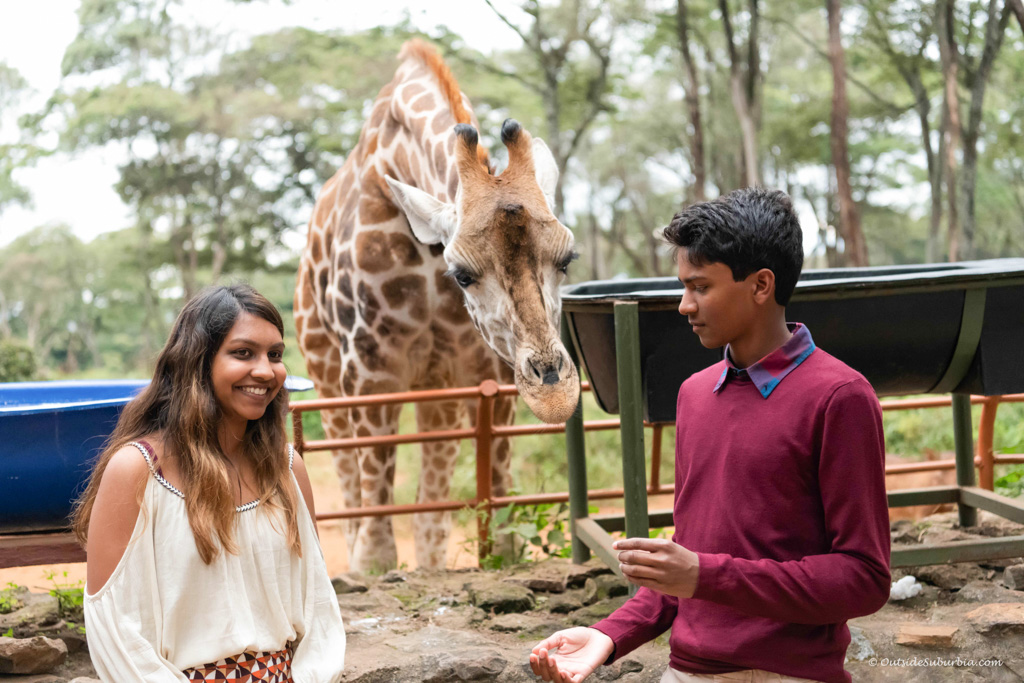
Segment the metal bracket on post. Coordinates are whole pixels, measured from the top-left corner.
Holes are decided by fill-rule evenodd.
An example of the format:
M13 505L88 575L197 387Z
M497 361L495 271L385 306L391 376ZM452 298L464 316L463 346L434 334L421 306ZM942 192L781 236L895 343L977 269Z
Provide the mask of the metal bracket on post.
M565 427L568 474L571 538L573 563L582 564L591 558L591 550L578 535L575 521L589 517L589 508L582 396L582 391L578 396L577 408L566 422ZM567 317L563 314L561 322L561 339L577 371L577 376L582 380L579 361L572 340Z
M649 529L642 405L643 401L641 379L639 314L637 302L616 302L614 306L614 318L621 435L625 517L625 530L627 537L649 537ZM635 594L636 586L631 584L630 591Z
M975 356L983 328L986 293L986 289L973 289L964 291L964 300L958 337L951 359L943 376L932 389L931 393L951 393L960 383L968 371ZM973 443L973 430L970 399L969 395L953 394L952 399L957 484L961 486L973 486L975 482ZM974 526L977 521L977 509L960 501L957 505L961 527Z

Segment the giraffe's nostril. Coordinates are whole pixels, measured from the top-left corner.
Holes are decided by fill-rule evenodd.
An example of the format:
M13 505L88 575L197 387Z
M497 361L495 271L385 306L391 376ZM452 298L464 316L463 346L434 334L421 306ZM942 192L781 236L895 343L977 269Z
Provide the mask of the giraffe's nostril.
M543 379L543 385L550 385L557 384L559 380L559 370L553 365L548 365L544 372Z

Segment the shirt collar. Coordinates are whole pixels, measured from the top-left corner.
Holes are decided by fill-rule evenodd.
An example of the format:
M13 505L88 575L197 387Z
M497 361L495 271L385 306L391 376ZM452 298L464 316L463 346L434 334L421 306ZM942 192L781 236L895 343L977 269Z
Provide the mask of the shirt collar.
M730 347L726 346L724 357L725 368L713 389L713 393L718 393L730 377L748 377L756 386L763 397L767 399L777 385L791 372L803 362L816 348L810 333L806 326L800 323L790 323L786 326L793 333L790 339L777 349L747 368L737 368L731 360Z

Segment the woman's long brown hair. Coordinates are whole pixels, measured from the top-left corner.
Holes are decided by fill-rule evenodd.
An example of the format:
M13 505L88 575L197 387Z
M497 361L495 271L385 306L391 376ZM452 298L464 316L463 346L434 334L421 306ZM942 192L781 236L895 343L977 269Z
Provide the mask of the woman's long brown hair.
M209 565L222 549L237 554L233 531L237 514L227 462L220 448L217 429L222 412L212 390L211 371L213 359L239 316L246 313L269 321L283 334L283 321L272 303L246 284L205 288L185 305L175 321L169 339L159 355L152 382L123 409L115 429L98 460L82 497L77 501L73 515L73 529L83 546L86 542L90 517L102 477L112 455L129 443L157 431L163 432L164 458L173 459L178 467L189 522L200 557ZM248 421L242 449L253 465L261 505L281 511L284 517L284 532L293 551L301 555L297 521L298 497L291 480L286 453L285 415L288 403L288 392L283 386L260 419ZM136 493L140 500L144 488Z

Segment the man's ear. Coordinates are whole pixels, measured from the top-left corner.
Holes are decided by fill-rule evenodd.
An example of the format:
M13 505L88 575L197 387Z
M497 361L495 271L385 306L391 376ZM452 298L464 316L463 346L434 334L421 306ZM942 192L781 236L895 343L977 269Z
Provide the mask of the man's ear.
M442 202L425 192L385 175L385 179L391 189L396 202L406 215L413 233L417 240L426 245L440 244L447 245L454 233L458 223L456 207L452 204Z
M773 271L767 268L763 268L752 275L754 288L753 293L755 301L759 304L763 304L769 301L774 302L775 284L775 275Z
M550 150L544 141L539 138L532 138L532 154L536 179L547 201L551 211L555 212L555 191L559 174L557 164Z

